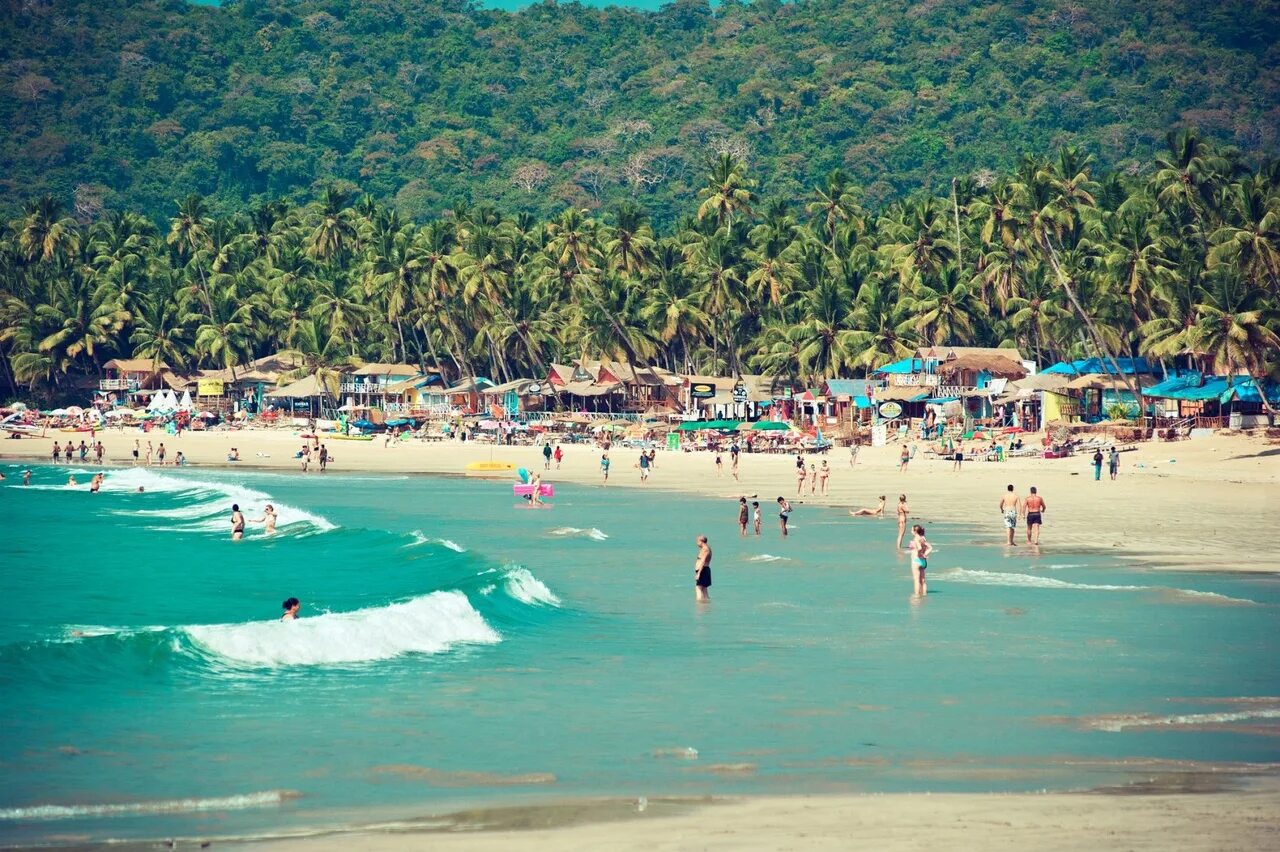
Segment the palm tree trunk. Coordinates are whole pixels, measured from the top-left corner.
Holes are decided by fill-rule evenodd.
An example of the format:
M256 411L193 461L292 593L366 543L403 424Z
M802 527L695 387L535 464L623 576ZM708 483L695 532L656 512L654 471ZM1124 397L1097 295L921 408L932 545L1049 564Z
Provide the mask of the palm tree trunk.
M1076 313L1084 323L1098 352L1106 359L1115 370L1117 375L1126 385L1137 401L1140 417L1143 409L1143 398L1135 377L1126 376L1121 370L1115 357L1106 344L1091 318L1081 305L1070 278L1062 269L1059 263L1056 252L1046 236L1041 235L1038 240Z

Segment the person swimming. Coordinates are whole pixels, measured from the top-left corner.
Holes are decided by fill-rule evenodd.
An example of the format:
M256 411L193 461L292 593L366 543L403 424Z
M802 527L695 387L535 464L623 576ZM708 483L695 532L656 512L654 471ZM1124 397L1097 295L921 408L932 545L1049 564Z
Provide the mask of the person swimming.
M272 504L267 504L264 509L264 516L254 522L264 524L265 534L270 535L275 534L278 517L277 513Z
M300 608L300 601L295 597L290 597L282 602L283 614L280 620L282 621L297 620Z
M236 541L241 540L244 535L244 531L246 522L238 504L233 504L231 520L232 526L232 539Z

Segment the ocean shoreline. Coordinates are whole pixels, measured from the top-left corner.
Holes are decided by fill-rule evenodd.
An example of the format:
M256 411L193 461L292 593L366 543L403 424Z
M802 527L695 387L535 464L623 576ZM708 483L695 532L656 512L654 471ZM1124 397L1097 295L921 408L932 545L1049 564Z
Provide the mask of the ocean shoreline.
M998 462L968 462L961 474L951 474L949 461L918 458L903 476L896 472L896 447L862 448L856 470L850 470L845 449L806 458L808 464L827 459L832 470L830 497L796 496L792 456L776 454L742 454L742 482L714 473L712 452L659 452L658 465L647 484L638 483L627 462L632 451L614 447L609 489L640 488L735 501L738 494L783 495L794 501L836 506L873 506L878 493L888 496L887 512L892 513L898 491L908 492L913 518L965 525L1000 546L1002 528L995 506L1006 482L1013 481L1025 497L1025 485L1037 484L1049 503L1042 539L1043 550L1084 548L1095 553L1107 553L1147 569L1280 575L1280 551L1249 547L1245 536L1224 536L1221 531L1238 526L1241 516L1280 516L1280 462L1269 457L1278 452L1261 438L1223 435L1172 444L1148 443L1125 455L1118 481L1092 484L1084 456L1061 460L1019 458ZM466 463L495 457L534 469L542 467L538 447L439 442L410 442L386 448L378 441L334 445L335 464L329 473L307 472L308 477L361 473L507 479L511 473L480 474L463 469ZM111 432L99 436L108 447L108 462L118 470L132 467L120 441L167 442L171 455L181 449L190 461L189 470L291 472L302 475L291 453L303 442L298 434L282 429L172 435ZM567 444L565 465L546 474L547 481L602 487L597 461L601 450L591 445ZM25 438L0 444L0 461L49 461L48 439ZM231 446L239 448L242 462L226 462L226 453ZM1021 525L1014 540L1024 549Z

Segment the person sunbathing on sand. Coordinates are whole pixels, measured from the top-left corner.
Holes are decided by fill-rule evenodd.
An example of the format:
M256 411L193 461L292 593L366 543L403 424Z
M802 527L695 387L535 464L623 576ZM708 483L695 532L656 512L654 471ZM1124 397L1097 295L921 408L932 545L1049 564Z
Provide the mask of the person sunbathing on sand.
M856 517L883 517L885 508L886 500L884 495L878 497L878 504L875 509L863 508L856 511L850 510L849 515Z

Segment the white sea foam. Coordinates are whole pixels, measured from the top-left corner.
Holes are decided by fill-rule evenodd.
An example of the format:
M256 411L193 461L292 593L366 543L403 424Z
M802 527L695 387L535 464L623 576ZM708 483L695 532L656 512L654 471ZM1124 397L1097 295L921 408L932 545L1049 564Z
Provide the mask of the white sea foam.
M278 805L287 800L299 797L296 792L284 790L275 790L222 797L163 800L113 804L60 805L45 805L0 809L0 820L49 820L105 816L137 816L168 813L184 813L210 811L235 810Z
M1280 718L1280 708L1264 708L1253 710L1232 712L1154 716L1141 715L1096 717L1088 720L1089 726L1103 731L1118 732L1128 728L1145 727L1178 727L1220 724L1258 719L1273 719Z
M335 525L324 517L273 499L269 494L237 484L170 475L146 468L132 468L108 473L101 486L104 492L136 493L140 486L148 493L165 493L185 496L191 501L179 506L161 509L144 508L120 510L121 514L137 514L177 521L179 529L223 532L229 529L230 504L239 504L249 521L261 516L266 504L273 504L277 514L277 530L293 533L308 531L323 532L334 529ZM259 535L260 530L251 524L248 529L249 536Z
M407 601L349 612L328 614L289 622L271 621L186 627L181 629L197 646L235 664L272 667L279 666L354 663L384 660L411 653L435 654L443 652L458 644L495 644L502 637L484 621L461 591L438 591Z
M405 545L405 547L413 547L431 543L438 544L446 548L455 552L462 553L466 553L466 548L454 541L449 539L428 537L422 530L414 530L409 533L413 539L410 543Z
M1151 587L1131 585L1111 585L1074 583L1043 576L957 568L940 574L940 578L964 583L1050 589L1064 589L1110 591L1133 591L1146 590Z
M550 589L525 568L517 566L509 566L504 570L505 578L505 590L510 597L523 603L531 605L546 605L558 607L562 601Z
M766 562L768 563L786 561L792 561L791 558L769 554L760 554L755 556L749 557L748 561L753 562Z
M1248 599L1230 597L1216 593L1186 589L1138 585L1118 585L1075 583L1037 575L964 569L958 568L939 574L940 578L964 583L1050 589L1088 590L1095 591L1144 591L1169 593L1194 599L1214 600L1232 603L1251 604L1256 603Z
M551 535L570 537L583 537L598 541L603 541L609 538L607 534L596 528L590 528L586 529L573 527L560 527L555 529L551 530Z

